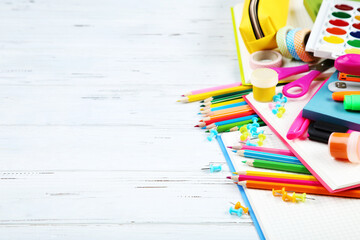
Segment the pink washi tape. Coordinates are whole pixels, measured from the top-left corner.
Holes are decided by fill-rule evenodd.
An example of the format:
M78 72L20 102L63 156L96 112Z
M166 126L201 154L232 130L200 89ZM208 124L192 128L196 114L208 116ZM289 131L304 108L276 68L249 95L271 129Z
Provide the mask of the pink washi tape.
M272 68L281 67L282 65L282 56L279 52L272 50L265 50L261 51L258 51L251 54L249 62L252 69L263 68Z

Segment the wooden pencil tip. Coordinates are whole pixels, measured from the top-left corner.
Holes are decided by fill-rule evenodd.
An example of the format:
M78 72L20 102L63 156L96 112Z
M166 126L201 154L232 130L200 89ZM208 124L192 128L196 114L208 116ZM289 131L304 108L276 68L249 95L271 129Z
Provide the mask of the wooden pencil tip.
M245 163L248 161L244 160L241 162Z
M199 127L199 125L195 125L194 127Z
M201 107L205 107L205 105L203 104L201 105L199 106Z
M228 146L226 147L232 149L232 146Z
M225 178L230 179L231 179L231 176L228 176Z
M201 101L200 102L200 103L204 103L204 100L203 100Z
M181 102L181 100L177 100L177 102Z

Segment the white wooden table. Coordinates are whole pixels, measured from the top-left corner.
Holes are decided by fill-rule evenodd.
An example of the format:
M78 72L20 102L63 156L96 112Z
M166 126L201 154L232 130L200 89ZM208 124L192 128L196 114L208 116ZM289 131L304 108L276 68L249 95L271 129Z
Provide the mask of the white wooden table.
M205 134L192 126L198 121L198 104L180 104L175 102L181 94L194 89L234 82L240 79L230 13L230 9L237 1L204 0L192 1L159 0L143 1L111 0L5 0L0 2L0 167L0 239L142 239L258 239L253 225L248 217L240 218L228 214L230 203L241 199L236 187L223 178L229 174L227 167L224 172L211 174L199 169L211 161L225 161L216 142L208 143Z

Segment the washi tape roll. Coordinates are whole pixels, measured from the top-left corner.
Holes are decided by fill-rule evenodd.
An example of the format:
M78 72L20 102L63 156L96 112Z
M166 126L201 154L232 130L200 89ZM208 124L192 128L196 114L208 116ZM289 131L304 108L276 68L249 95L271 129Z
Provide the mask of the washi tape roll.
M281 67L282 65L282 56L279 52L272 50L264 50L262 51L258 51L251 54L249 60L250 66L252 69L263 68L270 68Z
M302 29L298 28L297 28L289 31L286 37L286 43L288 51L289 51L293 58L295 58L297 60L301 60L299 56L297 54L295 48L294 39L295 41L295 34Z
M292 58L292 56L288 50L286 42L287 33L294 28L290 26L285 26L278 31L276 35L276 41L279 49L282 55L287 58Z
M311 62L317 59L311 54L313 53L307 52L305 50L306 44L310 34L310 29L303 29L295 33L294 42L295 50L300 59L305 62Z

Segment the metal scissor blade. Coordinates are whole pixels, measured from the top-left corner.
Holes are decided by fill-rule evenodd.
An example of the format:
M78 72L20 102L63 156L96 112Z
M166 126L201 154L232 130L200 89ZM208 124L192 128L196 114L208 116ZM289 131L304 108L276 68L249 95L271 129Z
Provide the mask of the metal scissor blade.
M309 66L309 69L312 70L316 70L322 72L327 71L325 70L329 69L334 66L334 60L331 59L327 59L314 65Z

